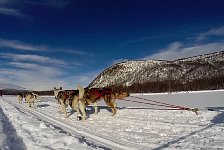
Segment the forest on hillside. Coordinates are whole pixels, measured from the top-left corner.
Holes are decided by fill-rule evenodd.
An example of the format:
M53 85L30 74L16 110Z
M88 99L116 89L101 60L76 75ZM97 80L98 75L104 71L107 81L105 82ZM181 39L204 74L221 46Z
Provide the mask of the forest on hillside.
M221 77L198 79L197 79L183 83L179 82L176 80L168 80L161 82L149 82L141 84L142 83L135 83L130 86L116 85L110 86L107 88L112 88L113 90L120 91L126 91L130 93L153 93L168 92L187 91L194 91L207 90L211 90L224 89L224 76L221 76Z

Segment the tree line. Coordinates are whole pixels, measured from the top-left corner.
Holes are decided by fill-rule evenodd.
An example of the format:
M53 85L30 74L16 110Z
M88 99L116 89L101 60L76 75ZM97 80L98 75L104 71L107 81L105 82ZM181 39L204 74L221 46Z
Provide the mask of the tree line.
M54 94L53 90L45 91L35 91L21 90L7 89L3 89L2 91L2 95L17 95L19 93L23 93L25 96L26 93L33 92L39 95L54 95Z
M178 80L172 80L158 81L142 83L135 83L130 86L119 85L115 85L109 86L106 88L110 88L116 91L125 91L131 93L158 93L169 92L188 91L194 91L207 90L211 90L224 89L224 76L220 76L218 77L208 78L198 79L194 79L194 80L183 83ZM35 92L36 94L41 95L54 95L54 94L53 90L45 91L30 91L22 90L24 91L18 90L4 90L3 88L2 93L4 95L15 95L19 93Z
M178 80L172 80L158 81L142 83L135 83L130 86L117 85L109 86L108 87L108 88L112 88L113 90L120 91L126 91L130 93L156 93L169 92L188 91L192 91L209 90L224 89L224 76L220 76L222 77L207 78L199 79L194 79L194 80L183 83Z

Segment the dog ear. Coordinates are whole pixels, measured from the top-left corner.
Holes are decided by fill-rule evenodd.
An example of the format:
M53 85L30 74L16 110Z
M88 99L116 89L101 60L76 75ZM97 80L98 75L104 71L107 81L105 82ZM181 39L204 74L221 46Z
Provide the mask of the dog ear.
M62 87L60 87L60 90L62 90Z
M79 84L78 83L77 88L79 91L79 99L82 99L84 95L85 92L83 87Z
M56 87L54 87L54 90L56 90Z

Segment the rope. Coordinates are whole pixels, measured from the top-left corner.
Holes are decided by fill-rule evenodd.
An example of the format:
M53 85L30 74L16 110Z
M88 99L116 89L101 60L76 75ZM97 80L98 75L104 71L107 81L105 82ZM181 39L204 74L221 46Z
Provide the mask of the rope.
M181 106L171 104L160 102L153 100L151 100L143 98L133 96L129 96L137 99L140 99L146 101L150 101L148 102L143 102L132 100L126 98L124 99L119 99L121 100L128 101L132 102L145 104L159 106L167 107L171 108L175 108L181 110L186 110L194 112L198 115L198 110L200 109L196 108L189 108Z
M153 100L142 98L133 96L129 96L131 97L144 100L147 101L154 102L155 103L162 104L162 106L166 106L164 105L168 106L166 107L177 108L185 110L188 110L189 108L181 106L170 104L166 103Z

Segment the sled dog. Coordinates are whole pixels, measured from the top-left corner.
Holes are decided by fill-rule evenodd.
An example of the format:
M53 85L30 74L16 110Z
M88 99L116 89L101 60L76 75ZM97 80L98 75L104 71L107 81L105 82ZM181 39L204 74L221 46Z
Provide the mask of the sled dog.
M17 96L17 97L19 104L21 104L23 100L24 95L22 93L18 93Z
M33 103L33 107L34 107L34 103L37 102L38 99L38 95L33 92L31 93L27 93L25 96L25 101L28 102L28 106L31 107Z
M83 118L81 119L85 120L87 118L85 110L85 106L93 104L94 106L94 114L97 114L98 112L98 107L97 102L102 99L104 99L105 102L108 107L111 108L112 112L112 116L114 116L116 114L117 108L116 110L116 105L115 100L118 99L122 99L129 96L129 93L125 92L116 92L111 89L107 88L95 88L85 89L81 87L79 87L83 89L79 89L84 91L84 94L82 98L80 98L79 107L83 115Z
M68 113L67 115L66 109L68 106L68 104L71 108L77 112L77 119L80 120L81 120L81 116L79 108L79 90L62 90L62 88L61 86L58 90L55 86L54 89L54 94L55 98L58 102L59 107L60 111L64 113L66 119L68 117Z

